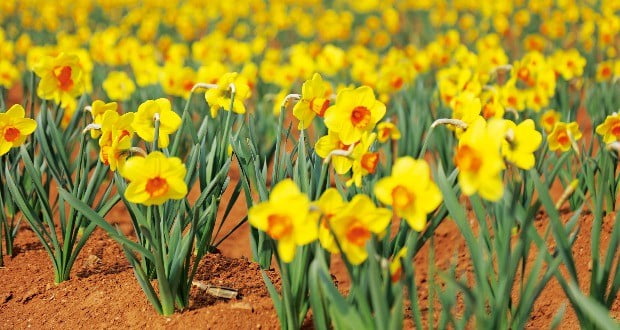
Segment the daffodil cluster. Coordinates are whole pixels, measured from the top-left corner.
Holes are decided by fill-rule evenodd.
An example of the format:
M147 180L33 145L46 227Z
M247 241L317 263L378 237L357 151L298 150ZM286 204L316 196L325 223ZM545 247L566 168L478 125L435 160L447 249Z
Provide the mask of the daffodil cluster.
M353 265L359 265L369 257L365 246L374 235L380 237L384 236L392 217L392 212L385 208L377 207L368 196L361 194L355 196L348 202L344 201L339 192L333 188L327 189L317 201L311 202L306 195L302 193L292 180L287 179L277 184L272 190L268 201L259 204L250 209L248 216L251 225L265 232L277 242L278 254L282 261L290 263L295 256L296 248L318 240L325 249L334 253L341 251Z

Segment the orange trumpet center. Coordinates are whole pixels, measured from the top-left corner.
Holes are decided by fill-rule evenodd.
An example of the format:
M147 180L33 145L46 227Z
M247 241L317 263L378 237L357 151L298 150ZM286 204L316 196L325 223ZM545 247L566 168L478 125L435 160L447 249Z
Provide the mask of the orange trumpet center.
M285 215L276 214L272 214L267 218L268 223L268 227L267 231L268 235L277 240L288 235L292 232L292 222L289 216Z
M353 110L351 114L351 122L355 128L364 129L369 125L371 118L371 113L370 111L367 107L363 106L358 106L353 109Z
M372 175L375 171L378 163L379 158L379 154L376 152L372 152L374 153L367 153L362 156L361 161L361 166Z
M68 91L72 89L74 83L71 76L72 72L72 70L70 66L65 66L55 69L54 73L59 83L59 88L64 91Z
M477 172L480 168L482 164L482 160L476 151L467 145L459 146L454 160L457 167L463 171Z
M566 145L570 143L570 139L566 132L560 132L557 137L557 142L561 145Z
M346 233L346 237L349 242L355 245L362 247L371 236L370 231L366 227L359 223L360 222L355 221L355 223L350 227Z
M392 196L394 209L401 210L411 205L415 201L415 197L409 190L404 187L399 185L395 187L392 191Z
M12 142L16 140L20 137L20 130L14 127L9 127L5 129L4 135L4 139L8 142Z
M618 121L612 126L611 131L611 132L614 136L619 137L620 137L620 121Z
M404 79L401 77L397 77L391 81L391 86L395 89L399 89L403 86L404 82Z
M159 177L151 178L147 181L147 182L145 190L151 197L151 198L155 198L159 197L163 195L168 191L169 187L166 179Z

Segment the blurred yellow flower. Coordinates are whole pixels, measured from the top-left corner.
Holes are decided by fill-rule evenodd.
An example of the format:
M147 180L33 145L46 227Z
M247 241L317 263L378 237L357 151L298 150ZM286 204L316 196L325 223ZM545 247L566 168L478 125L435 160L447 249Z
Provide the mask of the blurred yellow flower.
M34 72L41 78L37 90L37 94L41 99L52 100L57 103L66 103L68 98L74 98L79 95L85 90L85 86L83 78L83 72L77 55L61 53L56 57L43 57L34 68Z
M535 164L535 158L533 153L538 149L542 141L542 135L540 132L536 131L534 121L530 119L527 119L517 125L513 122L509 120L505 120L506 132L502 147L502 154L508 161L514 164L518 167L527 170L531 169Z
M377 125L377 140L382 143L386 143L389 139L393 140L397 140L401 138L401 133L397 126L390 122L382 122Z
M18 80L20 76L19 70L10 62L6 60L0 60L0 85L6 89L10 89Z
M554 110L548 110L541 116L540 123L541 125L547 134L551 132L555 126L560 120L561 115L560 114L560 113Z
M124 101L129 100L136 88L133 81L126 72L122 71L114 71L110 72L102 84L103 89L111 100Z
M484 119L480 118L469 126L460 138L454 158L455 165L459 170L459 184L464 195L469 196L475 193L479 193L482 198L492 201L496 201L500 199L503 194L503 186L501 172L505 166L500 153L501 141L498 137L502 136L503 130L497 125L487 125Z
M241 114L246 113L246 108L243 102L251 96L251 91L246 78L235 72L225 74L217 81L217 88L209 89L205 94L205 98L210 107L210 112L212 117L216 117L219 110L222 109L229 111L231 110L236 113ZM234 89L234 99L231 107L232 89Z
M596 127L596 133L602 136L604 142L607 144L618 141L620 141L620 116L618 113L614 113L606 117L605 121Z
M128 159L121 171L121 175L126 179L130 181L125 192L125 197L129 202L147 205L160 205L171 199L179 200L185 197L187 193L188 189L185 181L186 169L180 158L174 157L166 157L162 152L154 151L149 154L145 157L135 156Z
M389 266L390 274L390 278L393 283L397 282L401 279L402 273L402 261L401 261L407 254L408 249L405 245L405 247L401 248L394 256Z
M559 50L551 56L550 62L554 64L554 68L557 73L562 76L563 79L568 80L572 79L576 77L580 77L583 75L583 71L586 64L586 59L580 55L580 53L575 49L571 49L566 51L562 50Z
M577 140L581 139L582 134L577 123L576 122L566 123L562 122L558 122L554 127L552 131L547 137L549 148L552 151L561 150L559 151L565 152L572 148Z

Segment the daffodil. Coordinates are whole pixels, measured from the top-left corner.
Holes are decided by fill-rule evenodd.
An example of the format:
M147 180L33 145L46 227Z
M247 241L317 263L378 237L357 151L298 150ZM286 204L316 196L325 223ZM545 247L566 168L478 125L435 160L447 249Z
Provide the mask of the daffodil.
M103 114L101 121L101 137L99 138L100 154L100 159L105 165L109 165L111 170L114 171L123 167L127 156L127 152L131 147L131 141L133 137L134 130L132 126L135 113L130 112L122 115L113 110L108 110Z
M177 200L185 197L188 191L185 181L186 169L180 158L174 157L166 157L162 152L154 151L149 154L145 157L138 156L134 156L128 159L121 171L121 175L126 179L130 181L126 189L124 196L129 202L146 205L160 205L171 199Z
M366 132L362 137L359 143L356 144L350 157L353 159L352 166L352 178L346 182L347 187L354 183L358 187L362 187L362 178L367 175L375 173L379 160L379 153L370 151L371 148L376 138L376 133L367 134Z
M609 81L614 75L614 65L612 61L602 61L604 62L597 63L596 70L596 81L600 82Z
M397 282L401 279L402 273L402 261L401 261L407 254L408 249L405 245L405 247L401 248L393 258L389 265L390 274L390 278L393 283Z
M602 136L603 140L606 144L612 143L620 140L620 116L618 113L614 113L608 116L607 116L604 122L596 127L596 133Z
M160 98L156 100L147 100L139 106L132 125L139 137L148 142L153 142L155 137L155 121L157 116L160 122L158 140L158 147L163 148L167 147L169 143L169 135L175 132L181 124L181 119L179 115L173 111L169 100L165 98Z
M105 80L103 81L102 86L104 90L110 99L120 101L124 101L129 100L136 88L133 81L126 72L122 71L114 71L109 73Z
M372 131L377 123L383 118L386 112L386 106L375 98L373 90L367 86L363 86L356 89L345 88L338 93L335 105L329 107L325 114L325 125L331 130L338 133L342 142L349 145L355 143L361 139L363 133Z
M503 135L503 129L497 125L487 125L484 119L480 118L469 126L460 138L454 159L455 165L459 170L458 179L462 192L467 196L477 193L486 200L495 201L499 200L503 194L503 186L501 172L504 167L504 163L500 153L501 141L498 137Z
M301 192L294 182L290 179L285 179L274 186L270 193L269 200L256 205L251 208L248 213L248 220L250 224L260 230L265 232L272 238L277 241L277 249L279 257L283 262L288 263L292 261L295 255L296 247L305 245L317 239L318 233L318 226L316 217L309 216L310 202L307 196Z
M422 160L416 160L411 157L402 157L397 159L392 169L391 176L380 179L374 186L374 192L378 199L384 204L391 205L396 215L405 219L412 228L417 231L422 231L426 225L426 221L427 215L436 209L440 204L442 200L442 196L437 186L432 180L430 176L430 169L426 161Z
M561 75L565 80L569 80L573 78L582 76L584 68L586 64L586 59L575 49L566 50L559 50L552 56L551 63L554 63L554 67L557 73Z
M482 103L482 107L481 114L485 119L498 118L498 119L503 118L505 111L504 107L502 105L499 100L499 94L496 90L488 93L484 93L481 98Z
M35 120L29 118L25 118L25 110L20 104L14 105L4 113L0 113L0 156L6 154L11 148L19 146L24 143L27 137L35 131L37 124Z
M331 224L333 232L341 249L351 264L358 265L365 261L369 257L366 248L366 244L374 234L379 236L383 235L391 220L392 214L387 208L377 208L369 197L362 194L358 194L338 212L331 219Z
M346 204L341 195L336 188L328 188L321 196L318 200L311 204L318 210L313 212L314 216L320 217L321 219L318 232L318 236L321 246L332 253L339 253L338 247L331 230L331 220Z
M5 87L3 88L9 89L16 83L20 75L20 73L16 66L14 66L10 61L4 60L0 60L0 86Z
M563 152L567 151L573 147L576 141L582 138L582 134L577 123L576 122L566 123L562 122L558 122L554 127L553 131L547 136L548 145L550 150L553 151L559 150Z
M115 102L106 103L100 100L95 100L92 104L90 108L88 108L91 114L92 118L92 123L101 126L104 113L108 111L112 111L116 112L118 108L118 104ZM97 138L101 135L101 131L98 129L91 129L90 132L92 138Z
M401 133L397 126L390 122L382 122L377 125L377 140L382 143L384 143L391 139L392 140L397 140L401 138Z
M232 73L226 73L218 80L216 88L210 89L205 93L205 98L210 107L210 112L212 117L216 117L219 110L223 109L228 111L231 110L236 113L242 114L246 112L246 108L243 102L251 96L251 91L246 78L233 71ZM232 109L230 109L233 88L234 90L234 98L232 106Z
M502 147L502 154L508 161L523 169L530 170L535 164L535 158L534 153L538 148L542 141L542 134L535 129L534 120L528 119L517 125L513 122L509 120L503 121L506 125L506 132Z
M302 97L295 105L293 109L293 115L299 120L298 129L305 129L310 126L315 116L323 117L330 104L329 98L331 93L331 86L323 80L320 74L315 73L311 79L304 82L302 86Z
M554 128L557 123L560 122L560 117L561 117L560 113L554 110L546 110L541 117L540 122L541 125L547 134L553 131Z
M61 53L56 57L43 57L38 64L34 66L34 72L41 78L37 90L37 94L41 99L52 100L58 103L64 103L69 98L74 98L82 93L85 89L83 71L78 56L73 54Z
M453 111L452 115L452 119L456 119L461 121L468 125L479 119L482 108L480 98L472 93L466 92L458 95L451 100L450 105ZM464 128L457 127L450 124L450 128L456 131L457 135L461 134Z
M315 150L317 154L322 158L327 158L333 150L338 150L347 151L350 146L343 143L340 139L339 134L332 131L328 131L328 134L318 139L315 145ZM350 170L352 165L352 161L349 157L341 155L333 155L331 158L331 162L336 172L341 175L346 173Z

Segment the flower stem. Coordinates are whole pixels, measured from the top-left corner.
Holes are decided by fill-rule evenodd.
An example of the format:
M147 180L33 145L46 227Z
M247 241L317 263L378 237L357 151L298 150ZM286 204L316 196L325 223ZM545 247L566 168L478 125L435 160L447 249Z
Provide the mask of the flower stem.
M153 120L154 120L154 137L152 146L152 150L154 151L158 150L159 135L160 123L160 117L159 113L155 113Z

